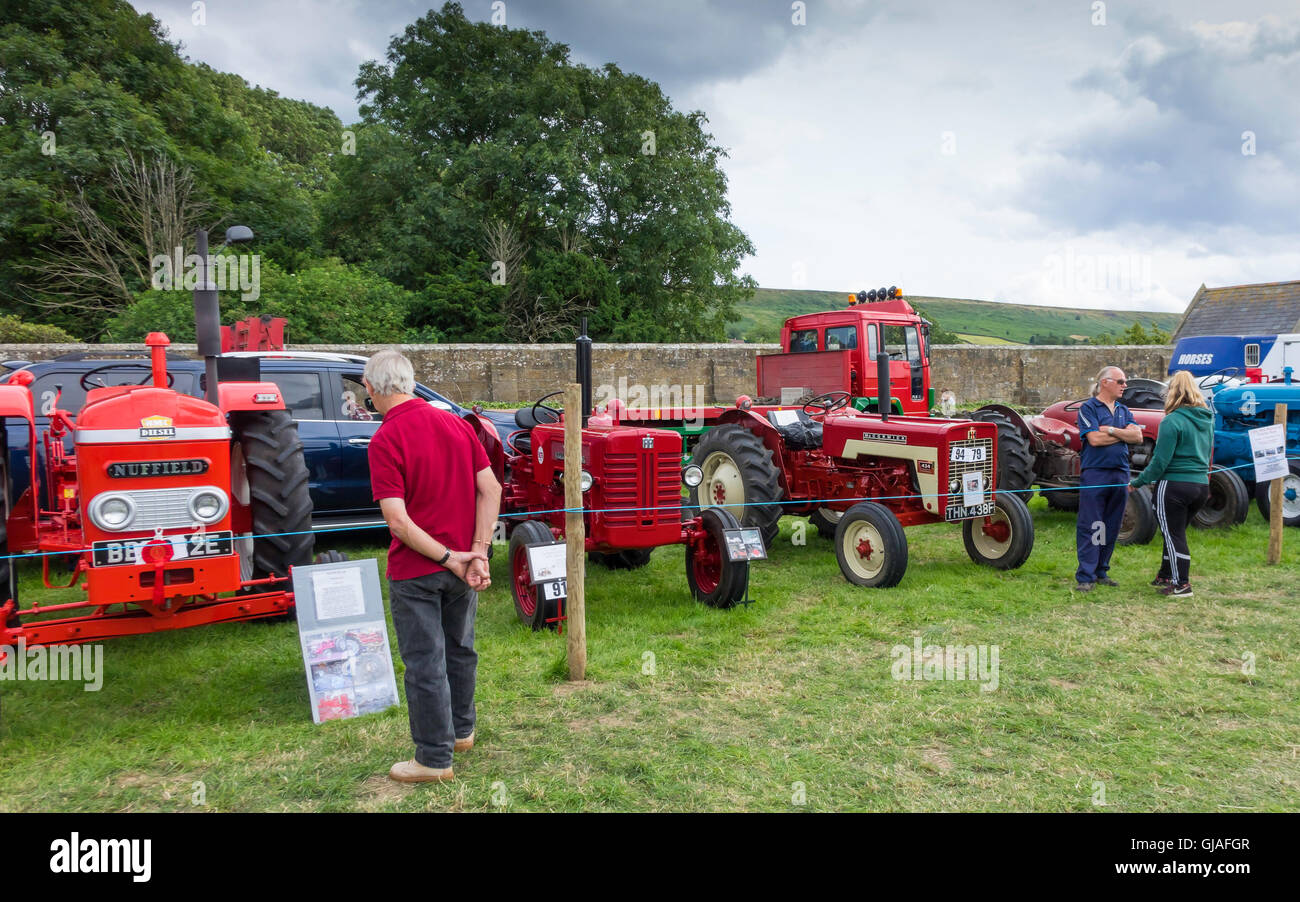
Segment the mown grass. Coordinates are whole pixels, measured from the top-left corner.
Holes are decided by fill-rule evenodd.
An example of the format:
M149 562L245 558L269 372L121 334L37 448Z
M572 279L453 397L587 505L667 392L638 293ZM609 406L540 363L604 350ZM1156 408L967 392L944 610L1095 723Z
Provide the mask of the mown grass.
M495 585L479 602L479 745L456 760L456 783L402 787L384 777L391 762L410 755L405 708L314 726L293 624L236 624L113 641L105 646L106 681L98 694L67 683L2 683L0 810L549 810L1199 810L1295 810L1300 807L1299 619L1295 610L1300 534L1290 529L1284 565L1263 566L1266 526L1258 513L1232 533L1193 533L1195 598L1169 601L1146 586L1158 563L1159 546L1118 549L1114 573L1122 587L1074 594L1073 519L1034 503L1036 550L1024 569L1006 574L975 566L965 555L958 529L940 526L909 529L910 568L896 590L858 590L842 580L830 546L809 529L805 546L791 544L797 521L788 516L773 561L754 566L752 607L711 610L687 600L681 548L659 549L647 569L631 573L588 569L589 681L564 683L564 638L527 630L514 619L501 553L494 560ZM999 645L999 688L985 693L977 682L902 682L891 679L892 646L926 644ZM376 552L373 536L344 547L354 556ZM1105 808L1093 804L1097 782L1105 784ZM191 804L198 782L204 785L206 805Z

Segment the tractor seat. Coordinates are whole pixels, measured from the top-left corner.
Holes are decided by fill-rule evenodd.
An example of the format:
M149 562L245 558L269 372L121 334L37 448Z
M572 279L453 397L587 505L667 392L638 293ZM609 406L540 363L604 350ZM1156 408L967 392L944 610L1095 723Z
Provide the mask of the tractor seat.
M794 450L813 450L821 447L823 439L823 425L801 410L786 410L782 411L771 411L768 415L769 420L781 435L785 445ZM791 414L795 415L792 419Z
M1070 445L1071 432L1075 428L1067 422L1042 415L1028 417L1027 421L1033 431L1038 433L1046 440L1053 443L1066 446Z
M538 421L533 414L533 409L531 406L518 409L514 414L514 419L517 427L521 429L531 429L544 423ZM548 421L544 424L550 425L554 421Z

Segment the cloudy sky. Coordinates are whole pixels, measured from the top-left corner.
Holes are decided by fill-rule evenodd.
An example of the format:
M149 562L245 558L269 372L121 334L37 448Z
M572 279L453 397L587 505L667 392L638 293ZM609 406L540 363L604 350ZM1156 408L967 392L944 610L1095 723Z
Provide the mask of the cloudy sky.
M764 287L851 290L896 283L913 294L1117 309L1182 310L1198 286L1300 279L1300 7L1292 0L1148 0L930 1L825 0L462 0L467 16L487 21L503 5L507 26L544 30L585 64L615 63L661 83L678 109L703 109L717 142L727 148L733 218L757 246L744 268ZM389 39L434 4L388 0L206 0L204 25L194 25L191 0L134 0L135 8L155 14L188 56L281 93L331 107L347 124L357 119L354 80L360 62L383 57Z

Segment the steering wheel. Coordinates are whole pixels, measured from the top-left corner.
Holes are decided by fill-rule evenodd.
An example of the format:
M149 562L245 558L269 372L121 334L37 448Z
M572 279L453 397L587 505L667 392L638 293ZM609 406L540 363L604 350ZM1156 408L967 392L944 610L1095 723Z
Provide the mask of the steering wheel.
M1240 373L1239 367L1225 367L1201 378L1198 382L1198 388L1205 390L1207 387L1206 383L1217 376L1223 375L1225 381L1234 377Z
M563 395L565 391L556 391L546 395L534 402L530 411L534 422L540 425L556 423L560 422L562 410L544 404L548 399ZM541 416L542 411L546 412L546 417Z
M804 413L810 416L824 416L833 412L847 407L852 396L848 391L832 391L814 397L805 402L802 409Z
M134 385L144 385L150 382L152 374L152 368L151 364L125 362L127 363L112 363L93 368L82 375L79 381L81 388L86 391L90 391L96 388L105 388L110 387L100 378L97 385L90 384L90 377L100 372L118 369L143 369L147 371L145 377ZM174 374L167 372L167 384L170 389L174 384Z

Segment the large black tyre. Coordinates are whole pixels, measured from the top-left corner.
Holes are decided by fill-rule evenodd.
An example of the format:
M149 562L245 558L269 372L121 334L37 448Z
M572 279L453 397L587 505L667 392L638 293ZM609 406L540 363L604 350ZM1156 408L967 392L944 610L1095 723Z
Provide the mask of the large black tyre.
M864 501L853 505L841 518L836 530L835 541L836 556L844 577L855 585L877 588L887 588L898 585L906 571L908 558L907 540L902 526L895 515L887 507L875 502Z
M969 414L973 420L995 424L997 428L997 483L995 487L998 491L1014 492L1028 489L1035 483L1034 468L1034 459L1029 442L1012 419L1001 411L982 409Z
M830 508L822 507L814 511L809 517L809 523L815 527L821 537L830 540L834 539L837 526L843 515L843 511L838 511Z
M1287 526L1300 526L1300 461L1289 461L1290 474L1283 479L1283 524ZM1258 508L1266 521L1270 521L1270 490L1272 485L1271 481L1256 483L1255 496Z
M690 489L689 505L702 509L723 507L744 526L759 528L766 546L770 547L779 532L782 493L777 468L770 452L756 434L738 424L722 424L707 431L695 446L691 462L701 467L704 475L700 485Z
M1249 509L1249 498L1245 484L1233 470L1216 467L1209 472L1209 494L1205 503L1192 518L1192 525L1201 529L1231 527L1243 521Z
M693 598L711 607L729 609L743 599L747 591L749 568L749 561L729 561L724 533L727 529L738 529L741 525L726 508L712 507L701 511L701 525L707 537L703 544L693 547L688 543L685 549L685 566L688 585Z
M311 519L312 506L308 482L309 476L296 424L287 410L240 412L230 414L230 423L234 438L241 450L252 517L252 577L288 576L290 566L311 564L314 547Z
M1147 545L1154 536L1157 529L1156 517L1150 488L1143 486L1128 493L1125 510L1116 542L1120 545Z
M1079 494L1077 490L1051 488L1047 490L1040 490L1040 494L1045 498L1049 507L1056 510L1071 512L1077 512L1079 505Z
M532 585L526 549L530 545L548 543L555 541L550 529L539 520L526 520L517 524L512 532L509 544L508 558L511 576L512 595L519 620L534 630L555 629L557 625L558 601L541 599L538 587Z
M999 492L993 495L994 513L988 518L978 518L964 521L962 526L963 540L968 556L976 563L1002 570L1016 569L1024 564L1032 551L1034 543L1034 527L1032 518L1023 500L1014 494Z
M646 566L650 561L654 548L628 549L607 553L593 552L589 554L589 559L610 569L617 570L634 570Z

